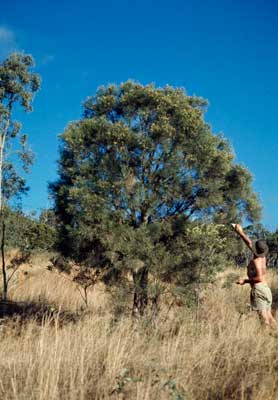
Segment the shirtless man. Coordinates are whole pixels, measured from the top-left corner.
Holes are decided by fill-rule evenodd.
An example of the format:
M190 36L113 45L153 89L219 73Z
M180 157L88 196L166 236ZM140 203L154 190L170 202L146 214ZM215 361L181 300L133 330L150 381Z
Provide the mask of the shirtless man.
M276 325L276 322L271 312L272 294L266 280L266 256L268 252L268 246L264 240L258 240L253 243L244 232L242 227L238 224L233 224L234 229L239 235L253 254L253 258L247 267L247 273L248 279L239 279L236 283L240 285L250 284L251 288L250 298L252 310L257 311L260 316L266 325Z

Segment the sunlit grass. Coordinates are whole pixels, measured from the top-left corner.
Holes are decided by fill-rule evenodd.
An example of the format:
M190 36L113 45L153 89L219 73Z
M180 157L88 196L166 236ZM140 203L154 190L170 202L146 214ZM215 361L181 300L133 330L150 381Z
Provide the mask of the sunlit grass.
M213 400L230 399L274 400L278 398L278 333L262 328L256 316L249 312L249 288L233 285L224 289L225 276L221 275L218 281L206 291L198 311L176 306L169 311L168 305L162 305L159 315L151 319L146 317L141 321L134 321L128 316L116 319L110 306L111 300L101 285L93 289L89 297L89 309L75 322L61 323L59 312L49 315L43 321L12 319L2 325L0 336L0 399L10 400L137 399ZM74 284L60 274L33 266L25 277L16 281L11 291L13 299L28 302L42 298L58 310L67 310L76 313L85 306ZM270 274L272 287L277 287L278 279L275 274Z

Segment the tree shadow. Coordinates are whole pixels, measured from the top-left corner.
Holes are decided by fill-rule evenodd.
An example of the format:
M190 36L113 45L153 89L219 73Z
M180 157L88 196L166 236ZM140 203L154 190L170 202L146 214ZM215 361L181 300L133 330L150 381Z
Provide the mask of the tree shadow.
M23 323L32 320L40 324L47 320L51 324L58 320L60 326L69 323L76 323L82 317L84 313L80 312L73 312L65 310L60 309L55 306L48 303L42 299L37 300L39 301L19 302L7 300L0 300L0 319L5 320L12 318L16 318Z

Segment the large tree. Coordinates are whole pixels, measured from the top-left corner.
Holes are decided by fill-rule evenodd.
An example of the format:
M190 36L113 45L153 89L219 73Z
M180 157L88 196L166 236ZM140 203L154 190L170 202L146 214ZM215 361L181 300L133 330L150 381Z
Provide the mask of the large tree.
M3 297L6 298L8 289L8 280L5 262L5 213L6 205L12 197L21 195L27 191L24 178L20 172L20 163L26 173L32 161L32 154L27 145L27 135L21 133L21 124L13 118L16 107L21 107L27 112L32 110L32 101L34 93L39 89L40 84L40 80L37 74L33 73L31 69L34 65L33 58L29 55L18 53L13 53L0 64L0 216L1 238L1 249L3 284Z
M135 286L134 305L142 309L147 300L146 294L149 270L160 259L169 260L169 242L177 239L176 219L183 219L183 224L192 220L222 223L241 220L245 218L252 220L259 216L260 210L257 198L252 189L252 177L244 167L234 163L234 156L227 139L212 133L210 126L203 120L207 103L201 98L187 95L184 90L170 87L156 88L152 85L145 86L129 81L118 86L100 87L95 97L88 98L84 105L84 118L77 122L70 123L61 137L62 141L59 165L59 180L51 186L55 201L56 212L60 219L61 239L61 249L67 254L95 266L101 265L116 269L124 267L133 269Z

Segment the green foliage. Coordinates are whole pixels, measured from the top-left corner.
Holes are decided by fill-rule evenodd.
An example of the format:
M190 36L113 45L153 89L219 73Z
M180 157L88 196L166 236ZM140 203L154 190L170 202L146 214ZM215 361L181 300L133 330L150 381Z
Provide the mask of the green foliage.
M40 88L40 80L37 74L30 71L34 64L33 58L29 55L14 53L0 64L0 161L1 201L0 206L15 196L20 196L28 190L25 184L25 180L18 171L19 162L15 163L16 156L21 163L24 172L28 172L29 168L33 160L33 154L27 146L27 135L21 133L21 124L13 119L13 111L16 105L20 105L26 112L32 111L32 101L34 93Z
M101 87L95 97L87 99L84 105L84 119L70 124L61 137L62 142L59 166L59 180L50 186L54 198L60 233L60 248L64 254L88 265L133 272L134 285L146 286L149 272L183 287L195 281L204 282L219 265L224 265L225 241L220 234L221 224L247 219L256 221L260 212L258 201L251 187L252 177L245 168L234 163L234 156L229 144L223 137L214 135L203 117L207 102L200 98L187 95L184 90L170 87L156 88L152 85L145 86L129 81L118 86Z
M225 268L229 262L227 247L228 247L228 238L226 234L226 229L222 225L193 222L189 224L180 219L174 224L173 233L168 250L168 263L166 264L164 258L164 264L159 263L156 270L160 279L165 282L171 282L172 293L178 301L188 306L196 305L199 302L202 290L210 283L214 281L216 273Z
M21 133L21 124L17 121L13 119L13 112L17 106L21 106L24 111L28 112L32 110L32 105L33 96L40 86L40 80L37 74L33 73L31 70L34 64L33 58L29 55L14 53L0 64L0 213L1 235L1 252L3 283L3 296L6 300L8 291L8 283L5 262L5 218L4 211L6 206L11 199L16 196L19 198L29 189L26 186L24 177L18 170L20 164L26 174L33 160L33 154L27 146L27 135Z
M225 252L227 244L227 238L221 236L221 225L211 224L202 224L192 223L191 225L180 229L180 233L174 244L172 254L174 254L172 265L173 270L179 270L181 274L174 274L176 282L183 285L190 284L194 282L203 283L207 283L208 278L215 274L219 269L224 267L227 261ZM171 270L166 271L167 280L169 279L168 274Z
M269 247L268 265L272 267L277 268L278 266L278 232L277 230L274 232L268 232L266 239L267 243Z
M13 210L7 207L5 210L6 238L6 245L10 248L18 248L24 250L48 250L53 249L57 240L57 233L55 229L47 224L42 222L38 219L26 215L20 210Z
M267 259L269 268L270 267L277 268L278 264L278 230L271 232L265 228L262 224L254 224L247 227L246 230L247 234L253 239L251 240L263 239L267 242L269 249L269 253Z
M19 53L13 53L0 65L0 89L1 113L7 112L8 115L11 102L18 101L26 111L31 111L32 109L31 103L33 95L32 94L38 90L40 85L40 80L37 74L30 73L29 69L33 67L34 63L32 56Z
M213 135L209 127L203 120L203 112L206 102L200 98L187 96L183 90L169 87L157 89L151 85L145 86L128 81L118 87L112 85L99 90L95 98L89 98L85 103L85 119L75 123L71 123L63 134L59 172L61 178L50 187L55 197L57 211L63 226L63 247L70 253L83 253L88 243L96 245L93 240L98 238L104 224L108 225L111 221L138 229L143 223L154 223L182 214L187 217L202 220L207 217L215 219L235 220L239 221L242 217L257 218L259 209L256 198L251 189L251 177L245 168L233 163L233 154L227 141L221 137Z

